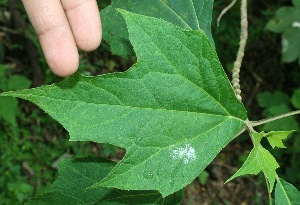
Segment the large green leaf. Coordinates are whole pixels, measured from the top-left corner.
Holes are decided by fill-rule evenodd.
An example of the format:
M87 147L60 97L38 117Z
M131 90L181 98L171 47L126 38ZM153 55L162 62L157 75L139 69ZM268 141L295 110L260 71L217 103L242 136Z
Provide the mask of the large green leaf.
M138 205L142 204L147 205L179 205L183 197L183 191L180 191L166 198L162 198L161 194L156 191L126 191L106 188L88 189L91 186L98 181L106 177L106 176L113 168L116 164L100 158L96 158L83 158L72 160L65 160L60 163L59 176L58 178L51 188L44 193L31 199L29 204L34 205L65 205L69 204L76 205L92 204L105 205Z
M255 175L262 171L268 180L270 185L270 193L273 189L273 188L275 181L276 174L276 170L279 166L275 159L269 151L262 147L260 143L262 138L263 138L265 133L261 132L262 133L252 133L252 137L254 145L254 147L251 151L247 159L242 166L231 178L227 180L227 182L239 176L245 175L248 174L255 174Z
M300 205L300 192L291 184L282 179L280 179L277 182L275 190L275 205Z
M7 96L14 96L29 100L37 104L65 127L69 131L71 140L92 141L113 144L126 149L126 156L98 186L106 186L129 190L158 190L165 196L177 191L189 183L200 174L203 169L209 164L226 144L230 142L243 127L246 117L246 112L241 102L237 99L213 48L205 35L202 31L186 31L162 20L135 14L123 11L127 22L131 41L137 54L138 62L125 73L116 73L93 77L85 77L77 74L60 83L35 89L3 94Z
M128 32L125 21L121 14L115 9L118 8L123 9L135 13L157 18L163 19L181 28L188 30L198 30L202 29L208 37L214 46L211 30L213 0L112 0L112 5L101 11L103 31L103 38L110 44L113 54L124 56L132 55L133 50L128 38Z

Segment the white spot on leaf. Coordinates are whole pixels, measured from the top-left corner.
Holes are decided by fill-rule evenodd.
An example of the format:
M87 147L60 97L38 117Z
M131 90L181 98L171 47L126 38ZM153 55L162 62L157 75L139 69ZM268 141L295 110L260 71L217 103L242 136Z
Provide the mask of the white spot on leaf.
M295 21L294 23L293 21L292 27L296 28L300 28L300 22Z
M183 147L181 147L171 151L171 155L170 156L174 159L182 159L184 163L184 164L188 164L191 161L196 159L196 153L194 148L189 144L185 144L185 146Z

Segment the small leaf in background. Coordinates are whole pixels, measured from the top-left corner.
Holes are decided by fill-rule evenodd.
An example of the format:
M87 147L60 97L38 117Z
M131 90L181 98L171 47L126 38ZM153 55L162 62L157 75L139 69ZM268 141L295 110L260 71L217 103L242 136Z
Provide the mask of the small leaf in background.
M76 205L92 204L107 205L135 205L145 204L150 205L179 205L183 197L183 191L180 191L171 195L166 198L162 198L161 194L156 191L128 191L104 188L88 189L91 186L96 182L106 177L116 164L116 163L99 158L93 157L84 158L69 160L64 160L60 162L59 169L59 176L55 183L46 192L31 199L29 203L31 205L48 205L46 204L65 205L69 204Z
M293 28L289 29L286 31L284 33L282 37L282 58L284 62L289 63L294 61L298 59L300 66L300 58L299 60L300 52L300 48L299 50L300 44L300 18L299 19L299 20L293 22ZM300 9L299 7L299 11L297 15L300 17Z
M26 78L26 77L18 75L14 75L10 77L8 81L8 90L17 90L26 89L30 88L31 82L31 81Z
M205 34L201 31L189 31L181 29L163 20L123 11L127 23L130 39L137 55L138 62L126 72L109 74L93 77L86 77L76 74L60 83L33 89L6 93L5 95L20 97L37 104L65 127L69 132L71 141L92 141L102 143L108 143L126 149L126 155L118 165L113 169L109 175L95 186L102 186L128 190L158 190L165 197L183 188L197 177L226 145L243 129L247 113L242 103L236 98L231 85L219 61L215 51Z
M264 108L265 108L263 114L267 117L272 117L277 116L281 114L287 113L292 111L290 100L289 96L286 94L278 91L273 93L269 92L264 92L258 95L257 99L260 106ZM267 123L263 125L262 130L269 131L279 131L290 130L294 130L298 131L300 128L295 116L291 116L286 118Z
M281 148L285 148L287 147L283 144L282 140L287 138L289 134L293 132L294 131L270 131L272 132L268 132L265 136L274 150L275 147Z
M189 1L183 0L170 1L154 0L113 0L111 5L101 11L101 17L103 29L103 39L108 42L111 47L112 53L118 55L126 57L133 54L133 49L128 38L129 37L126 23L123 17L116 9L123 9L131 12L164 20L186 30L203 30L209 38L212 45L214 44L211 32L211 25L213 1L211 0L193 0Z
M18 113L18 100L14 98L8 97L0 97L0 119L4 120L10 124L15 127L17 124L16 118ZM26 89L30 87L31 83L31 81L26 78L22 76L17 75L13 75L6 81L1 81L3 85L1 86L0 84L0 90L2 86L3 88L1 89L10 90L15 90ZM5 71L5 67L0 65L0 78L2 74L4 79Z
M277 182L275 190L275 205L300 205L300 192L291 184L282 179L280 179Z
M270 193L272 190L274 185L276 173L276 169L279 168L279 164L277 163L275 159L269 151L262 147L261 143L260 142L264 135L264 131L259 133L252 133L252 138L254 142L254 147L251 151L247 159L239 170L231 177L226 181L226 183L231 180L239 176L245 175L248 174L252 174L256 175L260 172L262 171L268 180L268 181L270 185Z
M10 97L0 97L0 120L2 119L4 120L13 126L17 126L16 115L17 117L18 111L18 100L14 98Z
M268 131L277 131L294 130L299 131L299 125L294 115L283 119L281 119L267 123L263 125L263 130ZM286 113L290 112L293 110L287 105L283 104L278 106L274 106L267 108L264 112L265 116L270 117L272 117L280 115Z
M257 99L260 106L264 108L267 108L275 106L279 106L283 104L289 104L290 100L288 95L284 93L276 91L276 92L273 93L269 92L265 92L258 94Z
M288 63L294 61L298 59L300 66L300 48L299 50L300 44L300 13L299 0L295 0L293 4L297 7L282 7L276 11L275 17L269 21L266 27L267 30L277 33L282 33L282 57L283 61Z
M300 0L292 0L294 6L300 8Z
M207 171L203 170L199 175L198 178L201 185L204 186L206 183L208 176L209 178L209 173Z
M28 199L28 196L32 195L34 192L34 187L31 185L27 183L23 182L10 182L7 184L7 188L10 192L14 193L14 195L20 203L20 205L22 201L23 202Z
M296 109L300 109L300 88L299 88L295 90L294 89L293 95L291 99L291 101L293 105Z

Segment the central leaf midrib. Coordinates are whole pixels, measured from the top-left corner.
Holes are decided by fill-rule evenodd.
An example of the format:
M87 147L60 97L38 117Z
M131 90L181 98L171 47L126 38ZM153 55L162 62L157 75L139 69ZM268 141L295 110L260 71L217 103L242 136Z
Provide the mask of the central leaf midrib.
M230 115L229 111L214 97L210 94L204 89L200 87L196 84L188 79L184 76L179 73L178 72L175 66L172 65L169 59L167 59L171 66L173 66L175 71L176 71L176 74L168 74L171 75L175 75L181 78L187 83L192 86L197 88L199 90L204 93L215 102L216 102L216 105L218 105L220 109L221 109L227 113L229 115ZM96 88L109 93L115 97L120 103L120 104L124 104L123 103L119 98L118 96L117 96L113 93L112 92L101 87L91 83L87 81L84 81L79 83L84 83L90 86L92 86L96 87ZM159 106L159 103L153 94L154 93L151 93L147 87L146 85L145 87L150 95L151 94L153 98L158 104ZM145 83L143 79L138 78L133 80L141 80L141 81L145 86ZM157 72L152 72L150 73L156 73L165 74L167 73ZM122 78L116 78L119 79L124 79ZM84 80L86 79L84 78L83 78ZM149 72L148 74L150 74ZM219 87L218 88L219 90Z
M134 109L140 110L138 109L145 110L146 110L165 111L179 113L183 112L184 113L188 113L197 115L201 114L202 115L210 115L214 116L230 118L235 119L239 121L244 122L244 120L231 115L226 115L209 113L201 112L189 111L181 110L177 110L162 108L141 107L135 106L126 105L122 105L114 104L115 105L107 104L98 104L93 102L89 102L72 100L55 98L53 97L43 96L35 94L18 94L17 97L21 97L23 95L27 96L25 97L32 96L36 96L40 98L42 98L51 99L56 101L71 102L90 104L96 105L99 106L104 105L102 106L122 107ZM26 99L31 99L29 98L23 98Z

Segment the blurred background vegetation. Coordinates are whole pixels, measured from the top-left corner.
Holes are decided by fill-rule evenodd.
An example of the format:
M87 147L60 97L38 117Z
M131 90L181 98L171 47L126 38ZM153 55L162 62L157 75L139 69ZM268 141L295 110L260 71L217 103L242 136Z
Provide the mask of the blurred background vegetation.
M112 146L93 143L68 142L68 133L55 121L37 107L29 102L1 96L0 101L0 205L6 205L23 204L30 197L38 192L42 192L54 182L57 176L58 161L67 158L91 155L120 160L124 154L124 150ZM273 33L274 29L267 27L268 22L278 22L282 20L274 14L279 8L287 6L294 9L292 2L287 0L251 0L249 4L249 38L241 76L241 86L243 93L243 101L247 109L251 120L256 120L276 115L300 108L300 68L297 58L284 63L286 56L282 59L282 36L286 35L284 31ZM60 78L52 74L47 65L40 47L37 38L21 3L16 0L0 0L0 92L40 86L60 81ZM263 177L259 176L240 178L224 185L225 181L240 167L252 148L250 138L244 135L229 144L197 179L186 188L186 196L182 204L266 204L267 195ZM221 11L230 1L215 0L212 28L218 55L225 70L230 77L232 67L238 47L240 27L240 17L238 4L222 18L219 28L216 24L216 20ZM260 130L297 130L285 143L288 148L271 150L281 167L278 171L282 177L299 188L300 184L300 148L299 115L264 125ZM98 75L103 73L125 71L135 62L135 58L124 59L110 54L109 46L104 41L97 50L89 53L80 51L80 63L79 72L88 75ZM100 10L110 4L110 0L98 0ZM300 45L300 38L291 38L289 33L290 39L296 39L290 43ZM291 55L295 52L300 52L300 47L296 47L296 51L290 51Z

